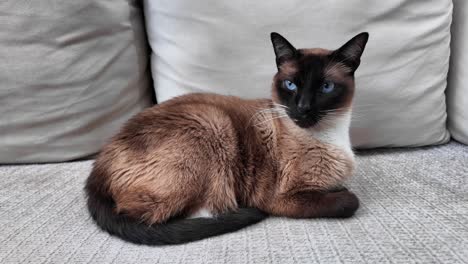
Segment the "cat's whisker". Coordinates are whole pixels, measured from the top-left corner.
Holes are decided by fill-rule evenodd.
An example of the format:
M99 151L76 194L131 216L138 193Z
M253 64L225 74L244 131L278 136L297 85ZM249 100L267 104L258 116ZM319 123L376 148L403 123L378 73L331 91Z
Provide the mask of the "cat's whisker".
M331 113L340 114L345 114L347 110L348 109L342 108L338 108L334 109L331 109L319 111L322 113L326 113L327 114ZM368 114L369 112L362 109L357 109L353 108L349 110L351 110L351 114L353 115ZM344 110L346 111L343 111ZM342 111L344 112L341 112Z
M281 113L281 109L271 108L267 108L269 109L264 109L256 112L254 115L262 114L267 113L271 113L275 112L277 113Z
M266 109L268 110L263 110L256 113L256 115L259 115L273 113L281 113L281 112L275 109Z
M321 111L322 117L323 115L322 120L326 120L331 121L331 119L346 117L346 113L341 112L327 111L329 112ZM366 117L365 115L352 113L351 116L351 121L359 121L365 118Z
M326 117L339 118L343 117L347 114L344 113L336 112L327 112L321 114ZM354 120L362 119L367 117L371 113L358 113L352 112L351 115L351 119Z
M324 118L331 118L336 119L345 117L346 116L342 114L338 114L331 113L323 115Z
M277 109L279 108L282 109L287 109L290 107L277 103L273 102L272 105L275 107L267 108L256 108L259 110Z
M259 113L251 117L253 118L250 119L262 119L273 116L277 115L281 115L284 114L279 112L273 111L269 112L265 112Z
M278 116L274 116L265 120L262 121L255 124L254 125L258 127L260 125L265 123L270 122L276 119L285 118L283 117L288 117L288 115L286 114L285 114Z
M281 118L283 117L287 117L288 115L284 113L282 114L268 116L270 117L266 119L269 120L281 117Z
M262 109L258 111L250 118L249 123L250 124L255 119L259 119L269 117L275 117L275 115L280 115L287 116L287 115L284 108L265 108L267 109Z
M369 106L381 106L382 104L366 104L358 103L354 103L353 102L352 107L356 107ZM386 103L382 103L384 104Z
M346 111L342 111L345 109L339 108L335 109L333 109L323 110L319 111L320 114L337 114L344 115L348 112Z
M326 116L324 117L329 117L338 118L343 117L346 115L343 113L328 113L324 115ZM356 120L358 118L362 118L366 117L364 115L356 114L352 113L354 114L351 114L351 118L352 120Z
M332 109L322 110L319 112L323 113L336 112L344 110L343 108L335 108L337 109Z
M281 107L277 106L279 107L274 107L262 109L259 111L268 110L274 110L281 111L286 109L286 107Z
M290 107L277 103L273 103L273 105L281 108L287 109Z
M273 102L273 105L283 106L286 107L286 106L279 103Z

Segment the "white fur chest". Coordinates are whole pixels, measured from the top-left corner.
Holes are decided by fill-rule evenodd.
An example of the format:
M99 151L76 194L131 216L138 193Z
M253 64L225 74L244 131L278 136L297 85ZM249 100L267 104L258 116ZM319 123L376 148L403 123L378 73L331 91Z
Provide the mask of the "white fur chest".
M327 120L327 126L319 129L312 129L308 130L314 138L324 143L332 145L345 152L354 160L354 154L352 150L349 133L349 131L351 120L351 112L348 112L342 115L334 117L333 120Z

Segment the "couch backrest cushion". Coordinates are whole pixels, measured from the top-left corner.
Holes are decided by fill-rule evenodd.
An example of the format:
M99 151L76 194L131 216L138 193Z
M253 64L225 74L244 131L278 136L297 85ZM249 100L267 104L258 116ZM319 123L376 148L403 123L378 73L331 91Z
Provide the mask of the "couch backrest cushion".
M97 152L102 144L117 131L124 121L151 103L150 74L142 8L127 0L102 1L96 0L64 1L60 0L45 1L14 0L0 2L0 163L56 162L84 157Z
M453 138L463 143L468 144L468 54L467 50L468 44L468 2L465 0L454 0L454 13L452 27L452 49L450 69L449 80L449 86L447 92L448 116L448 127Z
M444 143L449 139L446 124L445 92L449 58L450 28L452 9L452 0L414 0L380 1L349 0L317 1L296 0L290 1L275 0L265 1L230 1L208 0L202 2L189 0L145 0L145 8L150 45L153 51L152 68L157 98L163 101L178 95L193 92L212 92L252 98L269 96L272 77L276 70L273 51L269 39L270 32L277 31L290 40L296 47L303 48L315 47L336 48L361 31L370 31L370 39L362 60L362 65L357 73L357 91L355 103L355 114L352 125L352 139L355 147L414 146Z

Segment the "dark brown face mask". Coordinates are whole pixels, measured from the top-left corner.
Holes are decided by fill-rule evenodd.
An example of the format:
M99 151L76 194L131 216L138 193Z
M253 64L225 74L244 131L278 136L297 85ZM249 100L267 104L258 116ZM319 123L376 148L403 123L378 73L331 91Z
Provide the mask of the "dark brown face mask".
M337 50L331 51L320 49L297 49L283 37L277 33L272 33L271 38L275 52L278 71L274 78L273 87L273 97L277 103L287 106L287 114L299 126L305 128L313 126L329 113L345 109L351 105L354 92L354 74L360 63L360 59L368 39L368 33L361 33L350 40Z

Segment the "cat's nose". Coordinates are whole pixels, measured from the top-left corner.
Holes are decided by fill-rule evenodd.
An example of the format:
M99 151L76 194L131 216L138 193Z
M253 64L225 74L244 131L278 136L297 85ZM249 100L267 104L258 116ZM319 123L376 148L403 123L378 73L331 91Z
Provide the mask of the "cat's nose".
M309 103L301 102L301 100L298 104L297 109L300 114L305 114L311 111L311 105Z

